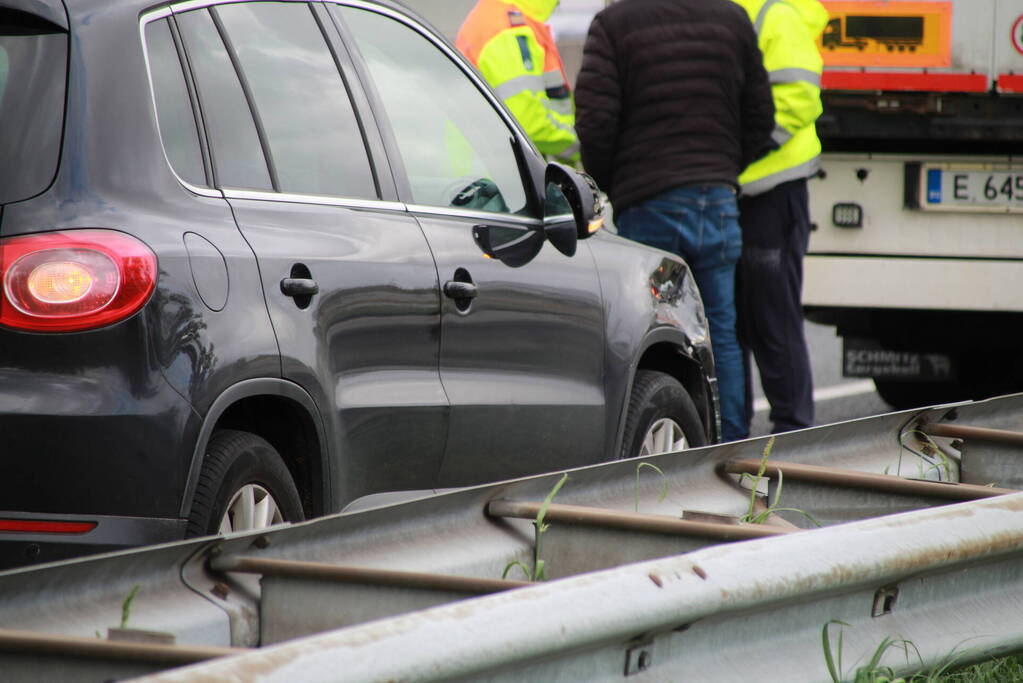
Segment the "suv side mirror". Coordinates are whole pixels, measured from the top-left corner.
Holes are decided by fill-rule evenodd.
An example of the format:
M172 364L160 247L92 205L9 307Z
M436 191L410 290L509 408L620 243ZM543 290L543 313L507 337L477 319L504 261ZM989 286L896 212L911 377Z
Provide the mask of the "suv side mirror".
M576 252L577 240L588 238L604 225L604 201L593 179L558 162L551 162L546 166L545 175L544 228L548 241L563 254L570 256Z

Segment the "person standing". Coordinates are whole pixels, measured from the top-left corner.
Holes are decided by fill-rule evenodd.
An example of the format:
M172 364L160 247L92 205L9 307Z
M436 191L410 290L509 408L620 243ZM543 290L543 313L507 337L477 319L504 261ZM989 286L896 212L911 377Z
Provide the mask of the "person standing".
M742 243L736 201L739 172L770 149L775 117L770 88L752 25L745 12L730 0L631 0L610 5L596 15L590 26L576 89L577 125L584 168L609 195L620 235L681 255L690 267L701 294L709 324L722 413L722 437L728 441L748 436L743 363L735 327L734 280Z
M737 0L753 22L771 84L776 113L773 138L780 147L748 167L741 175L740 223L743 231L743 250L739 265L738 308L740 339L745 348L746 368L750 374L749 353L755 358L768 402L773 433L812 426L814 419L813 384L801 302L804 256L808 247L809 221L807 179L816 175L820 168L821 145L814 125L822 110L820 87L823 62L816 42L828 23L828 12L818 0ZM748 414L752 418L751 393L747 390Z
M515 117L542 155L574 163L578 156L578 143L575 130L574 106L564 67L549 27L545 23L558 4L558 0L479 0L464 21L456 37L456 46L478 69Z

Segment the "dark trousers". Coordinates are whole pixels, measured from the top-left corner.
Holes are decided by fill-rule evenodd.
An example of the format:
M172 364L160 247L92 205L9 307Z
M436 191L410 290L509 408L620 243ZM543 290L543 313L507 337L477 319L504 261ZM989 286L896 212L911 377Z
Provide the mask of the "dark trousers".
M739 337L745 352L747 380L751 373L749 357L751 351L760 372L761 382L769 405L773 433L812 426L814 418L812 376L805 336L801 297L803 274L802 262L808 246L809 230L807 183L802 179L784 183L765 193L739 199L740 219L743 235L743 248L738 270L737 299ZM753 409L751 382L747 381L747 414L752 419Z

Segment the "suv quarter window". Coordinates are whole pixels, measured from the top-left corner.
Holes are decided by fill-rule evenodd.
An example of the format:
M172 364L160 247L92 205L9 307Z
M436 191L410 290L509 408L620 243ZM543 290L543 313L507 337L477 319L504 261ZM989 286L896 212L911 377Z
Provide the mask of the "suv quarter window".
M52 182L57 170L63 129L69 41L67 32L34 15L0 6L0 204L18 201L42 192Z
M512 144L514 134L498 112L459 65L430 40L407 24L373 11L344 6L337 6L364 63L391 127L407 177L413 203L429 206L471 209L489 212L532 216L532 209Z
M203 162L198 130L178 50L167 18L148 23L145 29L146 46L161 138L169 163L182 180L197 186L207 186L206 171Z

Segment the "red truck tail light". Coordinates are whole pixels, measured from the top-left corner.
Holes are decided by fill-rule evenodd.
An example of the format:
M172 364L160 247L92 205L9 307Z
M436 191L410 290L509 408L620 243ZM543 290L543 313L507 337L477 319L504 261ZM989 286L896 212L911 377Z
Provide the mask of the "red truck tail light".
M11 328L44 332L62 332L94 329L125 319L137 311L147 301L155 286L157 274L156 256L144 243L123 233L98 228L44 233L0 239L0 269L3 285L3 297L0 303L0 324Z

